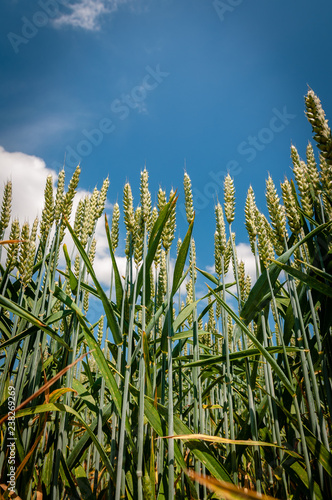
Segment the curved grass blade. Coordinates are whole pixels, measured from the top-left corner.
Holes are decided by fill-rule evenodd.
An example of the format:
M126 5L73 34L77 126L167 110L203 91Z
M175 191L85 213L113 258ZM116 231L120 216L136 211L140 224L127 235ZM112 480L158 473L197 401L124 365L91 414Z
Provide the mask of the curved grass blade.
M173 329L175 332L190 315L193 311L202 298L197 300L189 304L180 312L176 318L173 323Z
M223 481L219 481L213 478L199 475L193 471L187 471L188 476L194 480L205 486L217 494L217 496L226 500L242 500L240 499L249 500L275 500L275 497L272 497L251 491L246 488L240 488L236 486Z
M278 445L274 443L258 441L248 440L240 440L223 438L218 436L207 435L201 434L189 434L183 435L166 436L163 438L176 439L180 439L185 441L192 440L201 440L215 443L228 444L232 444L242 446L255 446L270 447L279 448L283 450L290 455L298 459L303 458L297 453L284 447Z
M332 282L332 275L327 273L320 269L310 264L299 259L296 260L310 269L316 274L322 278L328 280L326 281Z
M206 271L200 269L196 267L197 271L201 273L202 275L208 279L213 283L216 285L218 285L220 284L216 277L215 277L211 274Z
M332 288L324 283L319 281L305 273L295 268L277 261L277 260L272 261L284 271L288 274L292 275L295 278L306 284L311 288L316 290L325 295L332 298Z
M218 355L216 356L210 356L207 358L203 358L198 361L184 364L183 368L195 366L201 366L203 367L216 364L217 363L223 363L227 360L225 355ZM261 354L260 349L246 349L248 350L238 351L229 354L230 361L236 361L256 356ZM271 354L277 354L283 352L282 346L272 346L264 348ZM286 352L291 353L303 351L303 349L296 347L286 347Z
M185 339L192 338L193 336L193 331L191 328L190 330L186 330L179 332L172 337L173 341L176 341L181 339ZM206 333L209 333L204 330L198 330L198 335L200 336L208 334Z

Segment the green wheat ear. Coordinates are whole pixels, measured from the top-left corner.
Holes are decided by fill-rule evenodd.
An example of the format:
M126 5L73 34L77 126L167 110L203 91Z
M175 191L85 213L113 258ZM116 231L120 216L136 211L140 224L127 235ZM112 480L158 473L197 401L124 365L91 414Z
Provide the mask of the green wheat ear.
M274 258L274 252L272 240L273 236L273 231L267 220L265 216L258 211L256 218L256 222L258 230L258 249L260 258L265 269L270 264L270 260Z
M329 218L332 218L332 205L331 201L332 195L332 167L330 166L322 155L320 155L320 176L322 188L322 197L325 210Z
M104 316L101 316L99 320L98 325L97 341L100 346L101 346L102 338L103 338L104 320Z
M291 148L291 157L293 164L293 170L300 194L302 207L305 213L311 217L312 217L313 213L313 206L312 199L310 193L310 186L308 178L309 176L307 171L307 167L305 162L301 161L297 151L296 147L292 145Z
M281 184L283 203L284 201L285 211L289 227L293 233L297 234L300 230L301 226L301 219L297 207L294 195L292 191L291 184L288 179L284 179L286 180Z
M84 210L81 228L80 235L80 240L82 245L84 246L87 244L90 226L90 221L91 217L90 212L90 205L91 207L90 199L89 195L86 195L84 199Z
M44 243L46 242L48 235L53 223L54 219L54 208L53 185L53 179L52 175L48 175L46 180L46 184L44 192L44 207L42 213L41 221L40 225L41 237Z
M73 203L74 198L76 193L76 189L78 185L81 170L79 165L77 166L69 183L67 193L63 197L61 205L62 216L69 220L72 211ZM64 237L66 225L62 224L60 230L60 241L62 241Z
M36 248L35 241L38 224L38 219L35 219L30 234L30 227L28 222L25 222L22 227L20 238L21 240L18 261L18 268L21 278L21 282L25 288L32 278L32 275Z
M134 260L137 267L142 260L143 256L144 234L144 225L142 211L142 207L138 206L135 212L135 226L134 233L135 231L134 250Z
M189 176L186 171L184 174L184 183L185 205L187 222L190 224L193 219L194 215L194 212L193 199L191 181Z
M246 292L246 282L245 265L242 259L239 263L238 268L239 283L240 287L241 295L242 300L244 300L244 296Z
M309 142L306 149L307 169L309 176L310 181L312 185L314 197L315 199L320 189L320 180L319 173L316 162L313 149L312 144Z
M224 204L225 216L228 223L230 224L234 221L235 213L235 191L233 179L231 178L229 174L226 175L224 182Z
M3 199L2 203L0 221L0 238L1 240L4 233L9 224L11 214L12 194L12 183L13 182L9 181L5 184L4 191Z
M254 192L252 187L250 186L248 190L245 205L245 224L249 237L250 244L252 252L255 253L255 242L257 234L256 217L258 210L256 205Z
M310 89L305 97L306 115L308 119L312 126L312 129L314 134L314 138L318 144L317 145L320 150L322 155L329 165L332 165L332 139L331 130L328 125L328 122L325 116L325 113L322 107L321 102L317 95Z
M101 217L102 214L105 208L107 198L107 194L110 183L108 176L103 182L101 189L99 193L98 204L97 218Z
M91 196L90 197L89 221L88 232L88 236L91 236L94 230L96 221L97 221L99 212L98 209L99 192L96 187L95 187Z
M227 242L226 249L224 256L224 274L226 275L228 271L232 254L232 243L231 236L230 236Z
M224 219L222 207L219 202L218 202L215 208L216 229L214 238L215 242L214 246L215 266L215 270L217 275L220 280L223 272L222 265L222 259L225 254L227 245Z
M273 181L270 174L266 182L266 194L267 206L274 234L275 248L277 255L281 255L284 250L284 245L285 239L287 235L286 230L286 224L285 207L280 204L280 200L278 195Z
M331 197L332 193L332 166L330 166L322 155L320 155L320 174L323 191L326 191L327 195Z
M150 222L151 212L151 195L149 191L148 182L148 173L145 167L141 173L140 192L140 201L142 210L141 215L144 226L145 223L147 228Z
M120 211L118 203L117 202L114 204L112 216L111 231L111 240L113 252L117 249L119 240L119 227Z
M196 247L194 238L192 236L191 245L191 249L189 261L189 267L190 277L190 281L196 282L197 274L197 272L195 268L196 264Z
M59 222L63 208L64 196L65 175L65 171L63 170L58 174L57 189L55 198L54 209L54 218L57 224L58 221Z
M126 183L124 187L123 196L123 204L124 220L126 228L126 242L125 253L128 258L130 251L130 245L132 246L134 242L135 218L133 206L133 199L131 187L129 183Z
M125 225L128 232L132 232L134 231L135 221L133 205L133 199L131 187L129 183L126 183L124 187L123 197L123 201L124 219Z
M67 192L64 198L63 209L63 214L68 218L69 218L71 213L73 202L78 184L81 171L80 166L77 166L75 170L71 179L70 179Z
M216 230L218 237L218 248L222 256L225 253L227 241L226 243L226 234L225 227L223 210L221 204L218 202L215 208Z
M171 210L168 220L166 222L164 230L162 234L162 242L165 249L166 253L168 253L170 249L175 235L176 221L176 206L177 205L173 204ZM174 194L174 193L173 189L171 189L170 194L170 199Z
M80 199L78 203L77 208L75 213L74 226L73 228L76 235L80 238L81 231L84 218L84 216L85 204L84 199Z
M163 303L167 288L167 281L166 260L166 253L164 249L161 249L160 260L160 267L158 279L157 298L157 303L158 307Z

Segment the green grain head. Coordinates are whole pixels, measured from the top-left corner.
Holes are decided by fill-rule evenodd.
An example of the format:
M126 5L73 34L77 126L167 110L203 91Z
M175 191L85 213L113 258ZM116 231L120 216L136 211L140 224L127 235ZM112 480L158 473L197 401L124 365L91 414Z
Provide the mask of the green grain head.
M284 201L285 211L289 227L293 233L297 234L301 227L301 220L296 203L296 201L293 193L291 184L288 179L284 179L286 180L281 184L283 203Z
M285 245L285 239L287 235L286 230L286 224L285 207L280 204L280 199L278 195L273 181L270 174L266 182L266 194L267 206L274 234L275 249L278 256L283 253Z
M117 202L114 204L112 216L111 233L111 240L113 252L117 249L119 240L119 227L120 211L118 203Z
M135 231L134 250L134 258L136 266L139 266L142 260L143 256L144 234L144 224L142 214L142 209L139 205L135 212L135 228L134 233Z
M320 178L318 169L314 154L313 148L311 143L309 142L306 149L307 169L308 174L311 185L312 193L312 198L315 199L320 190Z
M110 183L108 176L103 182L101 189L99 193L97 208L97 218L100 218L105 208L107 198L107 194Z
M140 190L140 200L142 212L141 213L142 221L146 228L149 228L151 215L151 195L149 191L148 180L148 173L145 167L141 173Z
M177 205L173 204L168 218L165 224L165 226L162 235L162 242L166 253L168 253L170 249L175 235L176 221L176 206ZM171 190L170 193L170 197L172 197L175 191Z
M9 224L11 214L12 194L12 183L13 182L9 181L5 184L1 209L0 224L0 239L2 239L4 233Z
M54 205L54 218L57 224L59 221L62 213L64 200L64 196L65 176L65 171L61 170L58 176L57 184L57 188Z
M258 210L256 205L254 192L252 187L250 186L248 190L245 205L245 224L249 237L250 244L252 252L255 253L255 242L257 234L256 217Z
M274 259L274 252L272 240L273 236L273 231L267 220L265 216L258 211L256 222L258 230L258 249L260 258L264 268L268 267L270 263L270 259Z
M191 181L189 176L185 171L184 176L184 183L185 205L187 222L190 224L194 216L193 198L192 191Z
M226 175L224 182L224 204L225 216L228 223L230 224L233 222L235 215L235 191L233 179L231 178L229 174Z
M127 232L126 235L126 247L125 252L127 256L129 256L130 250L130 240L133 247L134 240L135 222L135 218L133 206L133 199L131 187L129 183L126 183L124 187L123 198L123 204L124 220Z
M317 95L310 89L307 94L305 98L306 115L308 119L312 126L312 128L317 145L322 155L328 164L332 166L332 141L331 130L329 126L328 127L328 122L325 116L325 113L322 107L321 102Z
M309 176L305 162L301 161L298 154L297 149L292 144L291 149L291 156L293 164L293 170L294 174L300 194L302 207L305 213L311 217L312 217L313 213L313 204L310 192Z

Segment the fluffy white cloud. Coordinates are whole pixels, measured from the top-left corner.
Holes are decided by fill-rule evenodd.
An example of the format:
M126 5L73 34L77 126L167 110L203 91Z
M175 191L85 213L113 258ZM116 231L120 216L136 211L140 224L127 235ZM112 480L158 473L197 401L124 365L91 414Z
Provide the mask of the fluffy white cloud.
M22 223L25 219L32 223L35 217L41 214L44 198L44 192L46 177L51 174L53 175L55 182L57 178L56 172L46 167L45 162L40 158L19 152L7 152L4 148L0 146L0 180L1 192L5 183L11 179L13 186L13 194L12 215L19 218Z
M100 26L99 25L100 17L104 14L110 14L116 11L121 4L128 3L128 0L81 0L72 4L68 4L69 13L64 13L54 21L54 25L58 27L67 26L77 27L91 31L98 30Z

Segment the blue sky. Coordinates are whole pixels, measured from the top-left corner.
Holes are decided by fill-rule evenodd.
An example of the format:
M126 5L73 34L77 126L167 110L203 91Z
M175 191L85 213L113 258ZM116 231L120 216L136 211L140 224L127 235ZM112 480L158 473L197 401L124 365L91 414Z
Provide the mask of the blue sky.
M332 3L327 0L319 1L319 8L307 0L219 0L38 0L2 0L0 10L0 48L2 68L0 86L0 144L5 152L21 152L24 158L35 156L43 160L47 168L58 172L66 157L66 170L70 175L77 160L82 165L81 188L90 191L108 175L110 179L109 202L121 201L124 183L129 180L133 188L136 204L139 200L138 187L140 171L146 165L149 172L151 190L154 196L160 185L169 191L172 186L180 191L179 205L183 203L182 184L185 164L192 181L197 215L195 233L199 267L213 265L214 201L217 191L222 201L221 183L228 169L236 182L237 214L234 226L238 242L246 243L243 209L247 189L252 183L259 208L264 209L265 180L269 171L278 187L285 175L291 176L290 145L295 144L303 157L312 130L304 115L304 96L309 85L319 96L328 117L332 116L331 73L330 68ZM184 237L186 225L179 206L178 215L178 234ZM14 164L1 161L1 183ZM30 161L21 164L28 170Z

